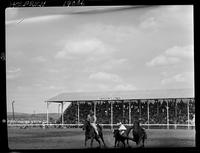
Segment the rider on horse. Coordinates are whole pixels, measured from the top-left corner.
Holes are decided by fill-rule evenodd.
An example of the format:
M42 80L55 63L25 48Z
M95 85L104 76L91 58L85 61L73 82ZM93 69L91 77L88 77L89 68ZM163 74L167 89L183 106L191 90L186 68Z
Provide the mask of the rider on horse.
M96 120L97 120L96 116L95 116L93 111L91 109L90 112L87 117L87 121L89 121L91 126L93 127L98 137L98 135L99 135L96 124Z
M126 130L127 130L125 126L120 122L118 123L119 127L118 129L120 134L121 135L123 136Z
M137 122L138 122L138 125L141 129L143 131L146 129L141 126L142 118L139 118Z

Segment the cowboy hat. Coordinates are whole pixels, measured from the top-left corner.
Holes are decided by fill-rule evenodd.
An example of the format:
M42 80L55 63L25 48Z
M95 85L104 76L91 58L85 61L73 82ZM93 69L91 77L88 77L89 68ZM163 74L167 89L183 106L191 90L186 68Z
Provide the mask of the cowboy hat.
M118 125L122 125L122 123L120 122L118 123L116 124Z

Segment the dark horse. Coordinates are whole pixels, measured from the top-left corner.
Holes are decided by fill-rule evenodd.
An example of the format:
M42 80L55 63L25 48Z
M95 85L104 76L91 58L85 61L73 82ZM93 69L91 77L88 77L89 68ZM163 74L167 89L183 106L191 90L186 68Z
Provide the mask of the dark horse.
M90 122L86 120L83 126L83 130L85 130L85 147L87 144L87 140L91 139L91 143L90 144L92 148L94 138L99 144L99 148L101 145L101 143L99 139L100 137L103 143L105 147L106 146L103 138L102 127L98 124L97 123L97 128L99 135L98 137L94 129L90 124Z
M144 129L140 126L139 121L135 121L132 127L128 128L127 132L127 136L128 136L132 128L132 132L134 140L135 141L137 146L140 147L144 147L144 143L146 138L147 140L147 135L145 129ZM143 143L141 144L143 145L139 146L141 142ZM128 138L127 140L127 144L129 144L128 142Z
M125 147L125 140L127 140L127 144L128 144L128 140L130 140L134 141L134 139L129 137L128 138L128 134L126 130L125 133L122 135L121 135L119 130L117 129L116 128L113 132L115 138L115 142L114 147L119 146L119 142L122 142L123 144L124 149Z

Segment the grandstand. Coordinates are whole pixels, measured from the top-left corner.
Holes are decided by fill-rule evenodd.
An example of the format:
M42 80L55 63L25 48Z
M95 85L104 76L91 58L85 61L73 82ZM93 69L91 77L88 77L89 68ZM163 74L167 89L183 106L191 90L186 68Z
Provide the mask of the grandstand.
M114 125L120 121L127 125L131 125L135 120L139 119L141 120L141 124L148 127L156 125L163 126L170 128L170 126L176 127L180 125L188 127L193 126L191 122L195 114L195 104L194 93L193 89L173 89L171 90L157 90L135 91L95 92L85 92L63 93L51 98L46 101L47 105L47 124L49 124L48 107L50 103L55 103L62 104L62 111L61 116L58 120L57 123L64 125L75 125L79 126L82 125L88 114L90 109L93 109L97 117L97 122L105 126L110 126L112 129ZM63 110L63 104L69 102L71 103L64 112Z

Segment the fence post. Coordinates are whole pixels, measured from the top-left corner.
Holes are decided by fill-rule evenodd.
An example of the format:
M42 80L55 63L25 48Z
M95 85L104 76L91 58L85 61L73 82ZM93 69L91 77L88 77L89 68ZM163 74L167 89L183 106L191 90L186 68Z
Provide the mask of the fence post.
M169 129L169 111L168 113L169 109L168 102L170 100L167 100L167 129Z
M188 130L189 128L189 119L190 121L189 116L189 98L187 104L187 108L188 120Z
M129 99L129 124L131 124L131 104Z
M148 130L149 128L149 100L147 100L147 109L148 121Z
M113 130L113 101L109 101L111 102L111 130Z
M62 114L62 126L64 122L64 118L63 107L63 100L62 103L61 107L63 108L61 108Z
M94 113L96 117L96 101L94 101Z
M78 128L79 126L79 102L77 102L78 110Z
M48 115L48 109L49 105L48 101L46 101L47 103L47 125L49 122L49 115L48 117L49 113Z
M175 129L177 129L177 99L175 99Z

